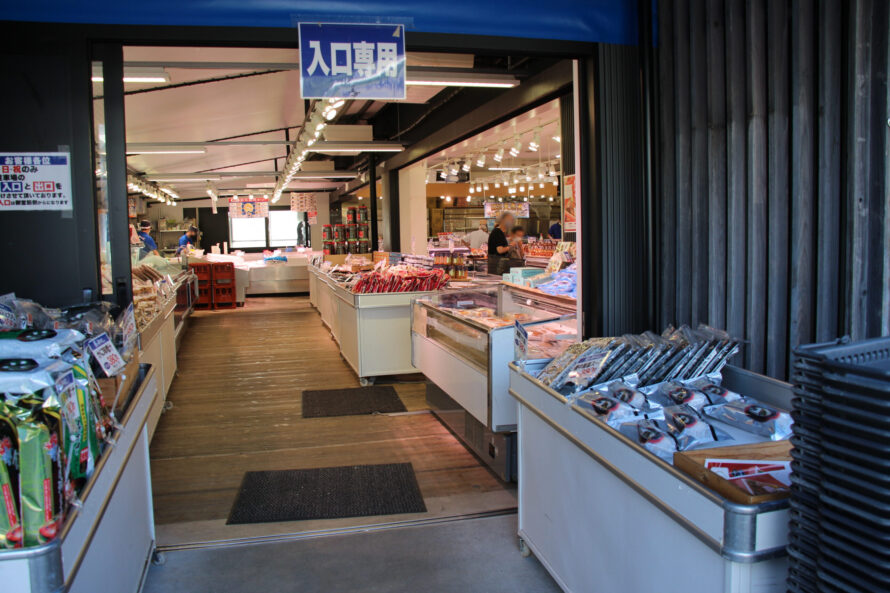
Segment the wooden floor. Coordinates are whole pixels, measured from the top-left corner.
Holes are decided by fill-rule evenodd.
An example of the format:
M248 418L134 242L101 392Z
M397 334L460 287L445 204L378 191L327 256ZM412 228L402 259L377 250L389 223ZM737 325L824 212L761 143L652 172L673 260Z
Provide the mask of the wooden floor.
M160 546L341 528L421 518L451 516L515 507L515 490L504 486L435 419L426 409L424 382L415 380L392 383L410 413L404 414L302 419L301 414L301 390L359 386L356 376L339 354L338 348L305 297L250 298L246 307L228 311L195 313L179 353L179 368L167 400L174 406L161 417L151 448L151 466L158 542ZM224 525L245 471L292 469L408 461L413 464L429 512L424 514L251 525Z

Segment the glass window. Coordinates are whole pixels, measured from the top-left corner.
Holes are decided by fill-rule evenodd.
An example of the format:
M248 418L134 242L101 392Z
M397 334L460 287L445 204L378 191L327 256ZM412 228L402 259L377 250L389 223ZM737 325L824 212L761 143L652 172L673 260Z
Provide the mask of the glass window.
M230 245L231 248L266 248L266 229L265 218L232 218L230 221L230 236L231 240Z
M288 210L269 210L269 243L270 247L296 246L298 243L298 232L299 212Z

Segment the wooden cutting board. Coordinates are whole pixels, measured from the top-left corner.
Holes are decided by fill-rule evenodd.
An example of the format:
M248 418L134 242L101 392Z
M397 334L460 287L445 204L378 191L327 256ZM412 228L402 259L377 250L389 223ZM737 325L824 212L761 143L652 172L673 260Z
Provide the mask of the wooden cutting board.
M789 440L748 444L677 452L673 456L675 467L731 501L746 504L752 504L789 497L791 491L760 495L753 495L704 467L705 460L717 458L724 459L736 459L790 461L791 445Z

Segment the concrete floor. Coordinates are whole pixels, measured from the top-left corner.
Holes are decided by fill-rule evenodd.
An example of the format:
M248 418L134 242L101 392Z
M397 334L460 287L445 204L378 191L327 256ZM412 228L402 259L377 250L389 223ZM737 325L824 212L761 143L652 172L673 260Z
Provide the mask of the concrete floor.
M444 592L515 593L557 593L559 588L535 558L522 558L517 549L517 516L513 514L495 517L460 520L448 523L268 544L166 552L166 565L151 567L143 593L206 593L224 591L230 593L263 591L313 593L348 591L359 593Z

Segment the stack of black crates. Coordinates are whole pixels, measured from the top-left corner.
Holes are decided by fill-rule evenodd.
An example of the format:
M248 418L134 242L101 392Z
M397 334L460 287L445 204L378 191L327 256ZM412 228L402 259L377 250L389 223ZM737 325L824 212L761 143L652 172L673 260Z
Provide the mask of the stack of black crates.
M845 339L829 343L804 346L797 349L792 378L795 393L792 415L794 420L790 538L788 550L790 559L788 590L795 593L871 593L890 590L890 338L880 338L853 343Z

